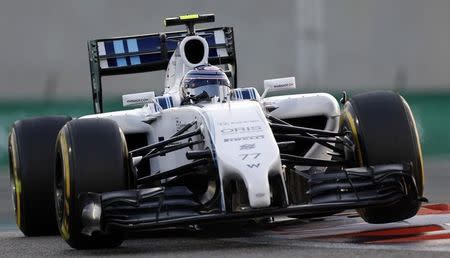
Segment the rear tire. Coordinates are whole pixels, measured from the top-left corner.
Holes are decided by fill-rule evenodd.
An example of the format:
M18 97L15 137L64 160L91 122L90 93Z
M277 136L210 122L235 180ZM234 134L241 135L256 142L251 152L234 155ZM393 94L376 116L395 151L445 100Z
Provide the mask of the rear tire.
M17 225L24 235L29 236L33 236L57 234L58 231L55 217L53 185L55 148L56 138L59 131L71 118L64 116L51 116L19 120L14 123L9 136L9 150L10 176L13 202Z
M355 166L367 166L400 163L412 163L412 168L409 172L415 180L417 187L417 193L413 185L408 185L408 194L398 202L387 206L362 208L357 211L365 221L371 223L386 223L404 220L413 217L419 210L421 203L419 199L423 193L423 185L424 181L422 156L419 138L412 113L406 101L398 94L386 90L356 95L346 103L343 112L343 126L348 130L352 131L353 140L355 144L355 150L347 159L353 160Z
M55 202L58 226L61 235L72 248L81 249L110 248L117 247L124 241L121 234L112 232L102 233L95 233L91 236L83 235L81 217L82 208L78 197L82 193L92 192L99 193L129 189L130 184L128 158L128 152L124 135L115 121L107 119L77 119L66 124L61 130L58 136L55 184Z

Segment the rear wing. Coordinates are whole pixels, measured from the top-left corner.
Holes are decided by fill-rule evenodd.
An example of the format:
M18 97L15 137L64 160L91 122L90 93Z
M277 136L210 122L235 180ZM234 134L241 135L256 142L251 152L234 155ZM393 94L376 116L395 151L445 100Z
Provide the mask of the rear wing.
M131 36L92 40L88 42L89 57L94 108L95 113L103 113L102 87L102 77L106 76L147 72L165 70L172 55L176 49L179 41L188 35L187 31L178 31L174 32L170 32ZM196 30L196 34L206 39L209 46L209 63L213 65L221 65L235 88L237 84L237 78L236 57L233 30L233 27L220 27L218 28L202 29Z

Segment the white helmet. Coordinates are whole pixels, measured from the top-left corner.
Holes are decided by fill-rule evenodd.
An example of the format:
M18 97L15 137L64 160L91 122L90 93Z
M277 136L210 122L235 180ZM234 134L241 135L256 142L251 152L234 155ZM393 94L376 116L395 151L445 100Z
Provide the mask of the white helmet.
M226 74L219 68L215 66L206 65L197 67L192 70L188 71L183 78L181 82L182 91L183 95L185 101L193 100L195 102L205 101L210 101L214 97L218 97L219 101L224 101L229 94L231 90L230 82Z

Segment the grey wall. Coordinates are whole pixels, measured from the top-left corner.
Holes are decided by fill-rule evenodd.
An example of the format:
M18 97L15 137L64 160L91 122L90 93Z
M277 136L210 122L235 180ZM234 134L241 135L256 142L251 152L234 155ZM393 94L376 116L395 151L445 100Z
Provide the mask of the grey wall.
M417 88L449 88L450 84L450 1L446 0L363 0L330 0L325 2L325 41L327 53L326 57L325 78L323 85L329 88L344 86L352 88L361 87L382 87L389 88L396 84L398 87Z
M0 99L35 98L88 97L90 93L89 71L86 44L86 40L101 37L157 32L165 30L162 25L162 18L193 12L216 14L216 25L234 26L238 55L239 81L242 86L261 86L263 79L296 75L300 86L309 88L318 87L329 89L374 88L378 87L391 88L397 85L408 88L447 88L450 84L450 0L297 0L276 1L268 0L232 0L220 1L168 0L162 1L128 0L85 0L71 1L51 0L29 1L21 0L11 1L1 0L0 7ZM144 89L162 90L162 78L160 74L119 77L110 77L105 80L105 91L114 94Z
M162 24L163 18L192 12L209 13L216 13L216 26L234 26L239 57L238 62L241 85L251 85L261 83L263 78L295 74L294 59L291 55L295 48L293 40L288 40L293 28L294 18L293 1L287 1L283 4L268 0L241 1L237 0L217 1L196 1L192 0L174 1L170 0L160 1L130 0L111 1L101 0L63 1L57 0L42 0L38 1L10 1L1 3L0 14L0 92L1 98L14 98L27 97L40 98L64 96L88 96L90 92L89 69L86 41L90 39L131 34L151 33L165 30ZM162 74L134 76L130 79L126 77L111 77L104 80L105 92L128 92L142 88L163 89ZM182 28L169 28L173 30Z

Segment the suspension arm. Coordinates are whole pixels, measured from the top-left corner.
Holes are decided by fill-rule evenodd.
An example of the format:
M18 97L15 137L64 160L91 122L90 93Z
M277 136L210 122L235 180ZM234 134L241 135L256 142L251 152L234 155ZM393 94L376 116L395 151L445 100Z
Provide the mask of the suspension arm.
M286 125L274 123L269 123L269 124L274 131L277 131L283 133L309 133L318 135L328 137L342 136L346 134L343 133L335 132L310 128L296 126L290 125Z
M336 160L327 160L308 158L303 157L287 154L280 154L280 158L282 159L282 163L287 164L293 165L314 166L320 166L324 167L333 166L340 166L344 164L342 161Z
M193 136L201 134L201 133L200 129L197 129L191 132L172 137L166 140L162 141L149 145L130 151L130 154L134 156L135 156L136 153L139 153L145 151L151 150L157 148L163 147L171 143L185 139L186 139Z

